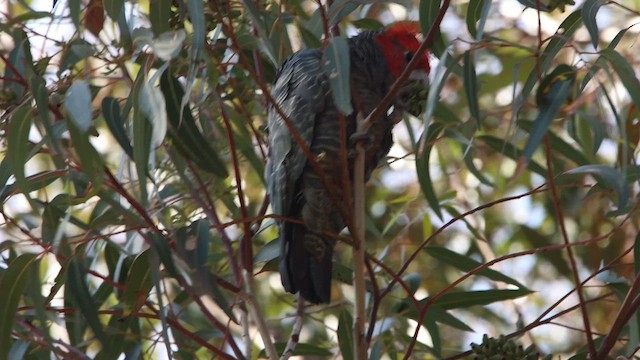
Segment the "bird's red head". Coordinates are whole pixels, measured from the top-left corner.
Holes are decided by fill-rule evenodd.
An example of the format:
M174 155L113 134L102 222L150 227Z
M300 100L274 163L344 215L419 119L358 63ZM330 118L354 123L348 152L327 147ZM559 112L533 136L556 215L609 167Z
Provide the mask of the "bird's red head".
M388 28L382 32L373 37L380 47L388 63L389 69L394 77L398 78L417 51L420 45L419 41L416 37L420 32L419 25L414 22L399 22ZM429 73L430 68L428 54L426 51L420 59L416 69Z

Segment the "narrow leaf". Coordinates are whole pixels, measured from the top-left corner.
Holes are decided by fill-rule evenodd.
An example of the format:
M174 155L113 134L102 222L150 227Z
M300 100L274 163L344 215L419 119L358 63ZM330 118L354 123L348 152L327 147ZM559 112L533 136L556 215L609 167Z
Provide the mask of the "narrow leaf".
M81 132L86 133L90 127L92 122L91 95L90 89L88 83L83 80L78 80L73 82L73 83L67 91L65 95L64 103L66 111L70 114L71 119Z
M346 115L350 115L353 111L350 94L350 66L349 47L346 39L339 37L333 37L325 49L322 62L323 70L329 78L334 100L339 110Z
M151 26L156 36L158 36L170 30L170 22L171 0L155 0L150 2L149 7L149 18L151 22Z
M16 179L15 183L20 191L26 191L25 165L29 158L29 144L28 137L32 122L31 107L25 106L21 106L14 112L9 125L7 140L7 152L5 155L8 162L9 168Z
M71 294L75 300L81 313L99 340L104 343L105 335L103 328L98 316L98 309L90 293L85 277L86 271L80 259L75 258L68 262L67 267L67 273L66 286L68 286L70 291L65 294Z
M105 97L102 102L102 112L108 127L116 140L130 158L133 158L133 149L125 130L120 108L118 101L114 98L110 97Z
M353 319L349 311L345 310L341 310L339 317L339 320L337 332L339 345L342 356L345 359L354 359L353 348L354 344L353 335Z
M464 72L464 78L463 78L465 94L467 98L467 102L469 106L469 110L471 115L475 120L478 127L480 127L480 113L478 101L479 94L477 78L473 59L471 51L466 51L464 55L464 64L463 68Z
M165 98L166 104L167 114L169 122L169 135L172 139L173 144L181 154L196 164L204 170L215 174L221 177L227 177L227 172L225 165L219 157L214 148L210 145L211 141L204 138L197 126L188 106L182 108L181 103L184 93L182 86L178 80L170 76L169 71L165 71L161 77L160 86Z
M630 192L629 185L624 175L617 170L607 165L591 164L593 165L586 165L564 172L567 175L574 175L578 174L581 175L588 174L593 176L598 182L603 187L614 190L618 195L618 208L623 209L629 200L630 196Z
M613 69L615 70L624 86L629 93L630 96L637 109L640 109L640 82L634 70L626 59L615 50L608 48L601 51L601 55L611 63Z
M113 22L117 22L120 15L124 8L124 0L109 0L105 2L105 8L107 15L111 18Z
M23 292L25 288L29 269L33 264L36 256L32 254L24 254L19 256L10 262L7 269L4 272L0 281L0 289L2 289L2 296L0 296L0 315L3 319L0 323L0 359L7 359L12 346L13 341L11 336L18 306Z
M582 8L582 15L584 23L591 37L593 47L597 49L598 46L599 34L598 26L596 20L596 16L601 6L606 3L606 0L586 0Z
M516 161L523 156L523 152L513 144L503 139L496 137L488 135L480 135L482 136L475 137L486 144L494 150ZM540 175L544 177L547 177L546 169L535 161L531 160L528 163L528 168Z
M490 0L470 0L468 9L467 13L466 22L467 28L472 37L476 39L476 40L480 40L478 34L481 35L482 31L478 32L476 28L476 24L479 20L486 21L491 2Z
M575 73L571 67L563 64L559 66L543 80L538 90L537 98L540 109L535 121L528 140L523 151L523 156L527 162L530 160L535 150L541 142L549 127L561 108L568 98L575 81Z
M144 304L148 297L151 289L153 285L151 273L153 270L150 265L149 258L149 250L146 250L138 255L134 260L129 271L126 282L126 290L124 296L127 308L131 316L136 316L136 314Z
M430 126L427 135L426 133L427 139L424 141L425 145L423 150L418 152L416 159L416 167L418 178L422 191L424 194L430 207L441 220L443 218L441 208L433 187L433 183L431 179L429 163L430 152L433 147L432 143L437 137L443 129L443 126L438 123L435 123Z
M502 301L511 300L531 294L532 291L525 289L518 289L514 290L488 290L459 292L450 292L443 295L437 299L434 303L442 308L447 310L451 309L466 308L471 306L484 305Z
M466 256L462 255L443 247L428 246L424 248L424 251L431 256L462 271L467 272L481 265L481 263ZM499 281L510 284L522 289L526 289L526 287L514 279L490 268L486 268L473 274L483 276L495 281Z

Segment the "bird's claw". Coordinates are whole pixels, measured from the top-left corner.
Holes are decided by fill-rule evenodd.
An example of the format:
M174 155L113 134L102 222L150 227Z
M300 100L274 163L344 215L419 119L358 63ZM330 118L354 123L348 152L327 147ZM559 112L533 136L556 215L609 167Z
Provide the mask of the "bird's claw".
M349 138L349 149L348 156L352 159L356 157L357 153L357 144L360 143L362 144L364 149L367 150L371 148L373 144L373 139L371 135L365 132L357 132L352 134Z

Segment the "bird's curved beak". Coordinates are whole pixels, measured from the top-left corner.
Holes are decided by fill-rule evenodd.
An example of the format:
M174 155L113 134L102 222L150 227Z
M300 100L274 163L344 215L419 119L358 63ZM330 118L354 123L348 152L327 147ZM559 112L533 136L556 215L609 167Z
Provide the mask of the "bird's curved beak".
M427 88L429 85L429 73L424 70L420 69L416 69L411 72L409 76L409 81L414 81L420 83L423 87Z

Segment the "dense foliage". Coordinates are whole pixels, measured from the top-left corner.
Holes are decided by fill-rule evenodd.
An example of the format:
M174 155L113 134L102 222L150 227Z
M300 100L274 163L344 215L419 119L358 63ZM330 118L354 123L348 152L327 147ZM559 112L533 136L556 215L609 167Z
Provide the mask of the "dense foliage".
M370 358L461 358L473 354L487 359L505 353L580 359L640 356L640 241L638 235L640 110L639 1L588 0L577 4L526 0L414 1L383 2L340 0L315 1L231 0L78 1L7 1L0 5L0 203L0 359L101 358L272 358L293 354L352 359L353 271L366 275L367 346ZM277 233L265 193L266 112L272 101L269 90L279 64L296 49L331 46L339 38L406 19L418 21L430 46L432 66L430 91L421 117L406 116L394 131L396 142L388 159L367 185L365 215L366 267L353 269L350 242L337 245L332 304L325 306L298 305L295 297L283 291L277 271L278 255ZM349 74L340 70L335 86L343 85Z

